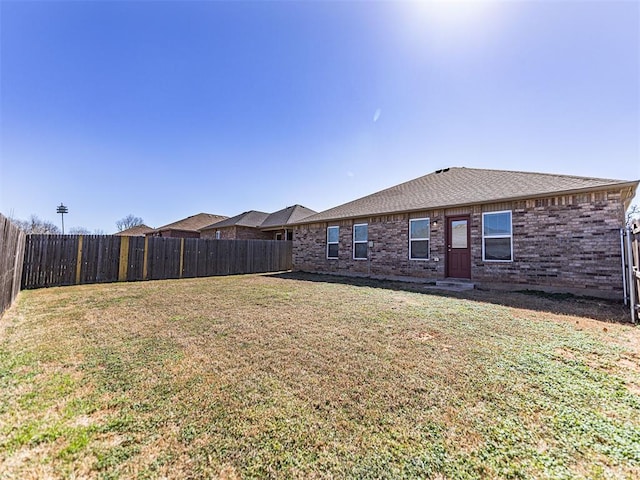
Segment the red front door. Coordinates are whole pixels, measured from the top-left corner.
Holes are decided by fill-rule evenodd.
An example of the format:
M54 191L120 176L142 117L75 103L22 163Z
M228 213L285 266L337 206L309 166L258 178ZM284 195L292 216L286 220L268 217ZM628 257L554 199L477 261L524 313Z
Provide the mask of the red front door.
M447 247L446 268L446 277L457 278L471 279L471 273L470 231L469 224L470 218L467 214L466 216L459 216L447 217L446 243Z

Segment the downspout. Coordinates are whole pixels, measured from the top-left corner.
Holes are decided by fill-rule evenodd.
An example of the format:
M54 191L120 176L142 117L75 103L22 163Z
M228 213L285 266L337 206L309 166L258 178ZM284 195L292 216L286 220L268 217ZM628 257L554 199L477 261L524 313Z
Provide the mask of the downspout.
M622 268L623 297L624 301L624 305L627 306L628 304L627 283L626 268L626 264L625 260L626 258L625 247L624 243L625 229L621 227L620 232L621 258Z

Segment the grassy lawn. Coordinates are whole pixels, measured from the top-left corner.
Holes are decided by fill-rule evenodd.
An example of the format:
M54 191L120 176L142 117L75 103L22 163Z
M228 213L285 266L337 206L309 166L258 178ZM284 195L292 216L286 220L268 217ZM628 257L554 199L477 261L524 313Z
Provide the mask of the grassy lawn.
M597 301L478 291L447 296L391 284L324 282L322 277L252 275L232 277L55 288L22 292L16 305L0 319L0 478L438 478L640 478L640 329L609 321L625 317L621 306Z

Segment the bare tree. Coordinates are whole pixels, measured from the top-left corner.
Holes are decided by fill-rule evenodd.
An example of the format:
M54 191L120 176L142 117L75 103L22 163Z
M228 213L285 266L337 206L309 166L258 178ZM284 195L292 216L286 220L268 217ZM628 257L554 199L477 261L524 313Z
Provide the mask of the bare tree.
M72 235L89 235L90 233L89 229L88 229L84 227L73 227L69 229L68 233Z
M117 221L116 222L116 226L119 232L135 226L142 225L144 222L142 218L130 214L125 217Z
M637 204L633 204L635 205L631 205L627 211L626 216L626 226L630 226L634 219L640 219L640 206Z
M29 220L22 220L12 219L13 224L14 223L27 233L30 234L60 234L60 229L53 223L49 221L42 220L35 215L31 215Z

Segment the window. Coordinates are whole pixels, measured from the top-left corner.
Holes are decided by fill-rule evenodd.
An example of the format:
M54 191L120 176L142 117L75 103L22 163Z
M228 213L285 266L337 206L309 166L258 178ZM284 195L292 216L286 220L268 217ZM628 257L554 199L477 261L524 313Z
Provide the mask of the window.
M513 257L512 240L512 218L511 211L504 211L500 212L483 213L483 260L488 261L512 261Z
M355 224L353 228L353 259L368 259L368 224Z
M338 258L339 236L339 226L331 226L327 228L327 258Z
M450 247L456 249L468 249L468 220L452 220L450 223Z
M221 238L221 234L220 230L217 230L215 233L215 239L220 240Z
M429 260L430 232L430 222L429 218L421 218L417 219L409 219L409 258L413 260Z
M282 233L276 233L276 235L275 239L279 241L282 240Z

